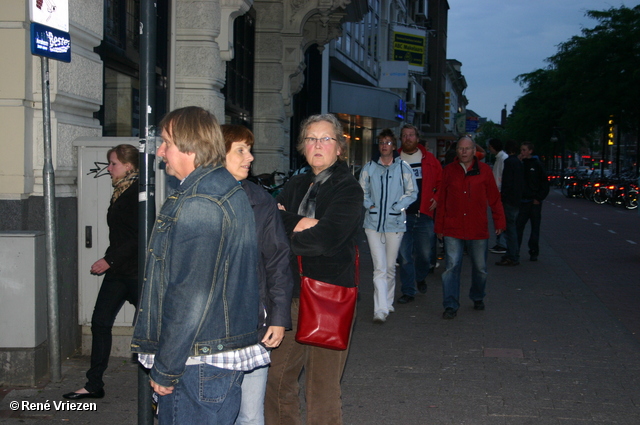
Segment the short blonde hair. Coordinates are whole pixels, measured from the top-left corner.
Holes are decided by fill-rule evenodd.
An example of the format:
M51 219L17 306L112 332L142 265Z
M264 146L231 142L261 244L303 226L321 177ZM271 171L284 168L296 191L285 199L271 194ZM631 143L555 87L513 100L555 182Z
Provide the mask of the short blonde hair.
M312 124L324 121L332 124L335 137L340 153L338 159L342 160L346 160L347 156L348 148L343 132L343 127L339 120L332 114L320 114L316 115L312 115L308 117L302 122L297 147L297 151L303 156L305 152L305 140L308 127Z
M201 107L189 106L169 112L160 122L159 127L170 135L181 153L195 153L194 167L204 166L225 165L226 152L224 140L219 123L213 114Z

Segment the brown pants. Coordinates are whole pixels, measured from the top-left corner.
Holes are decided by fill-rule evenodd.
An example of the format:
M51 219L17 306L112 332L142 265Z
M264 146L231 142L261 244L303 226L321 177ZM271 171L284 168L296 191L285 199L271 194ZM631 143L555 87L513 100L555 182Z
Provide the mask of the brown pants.
M301 417L299 391L299 378L304 368L305 374L306 425L342 425L341 389L340 384L349 349L342 351L321 348L297 343L295 337L298 315L299 299L294 298L291 307L293 330L285 332L285 337L280 346L271 352L271 365L269 370L265 400L265 425L301 425Z

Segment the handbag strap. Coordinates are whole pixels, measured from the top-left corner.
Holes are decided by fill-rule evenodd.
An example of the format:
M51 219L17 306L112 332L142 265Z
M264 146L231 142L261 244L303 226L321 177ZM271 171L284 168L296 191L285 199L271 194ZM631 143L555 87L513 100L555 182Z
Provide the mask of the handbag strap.
M360 269L359 254L359 250L357 245L355 245L355 279L354 277L355 286L357 287L359 286L360 278ZM299 269L299 274L301 278L303 275L302 261L301 256L297 256L297 258Z

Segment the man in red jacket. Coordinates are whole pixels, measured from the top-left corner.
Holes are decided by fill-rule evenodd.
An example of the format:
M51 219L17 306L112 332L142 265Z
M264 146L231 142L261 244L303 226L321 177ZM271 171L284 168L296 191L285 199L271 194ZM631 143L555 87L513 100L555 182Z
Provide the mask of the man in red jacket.
M500 195L491 168L475 157L476 149L474 141L469 136L464 136L458 140L456 149L457 159L444 168L440 187L438 191L438 212L436 216L435 231L439 239L444 239L446 258L446 269L442 274L444 314L442 319L452 319L456 317L459 306L461 267L465 246L472 264L472 282L469 294L476 310L484 310L484 300L487 275L488 226L487 207L491 208L496 235L500 234L507 227Z

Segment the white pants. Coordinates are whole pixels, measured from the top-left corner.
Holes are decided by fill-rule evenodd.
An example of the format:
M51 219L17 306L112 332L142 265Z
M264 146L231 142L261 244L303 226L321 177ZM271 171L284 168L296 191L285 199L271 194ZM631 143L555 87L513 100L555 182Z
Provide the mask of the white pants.
M395 292L395 288L396 260L404 232L388 233L379 233L371 229L365 229L365 233L367 237L369 246L371 252L374 270L373 274L374 292L374 314L379 313L387 315L392 308Z

